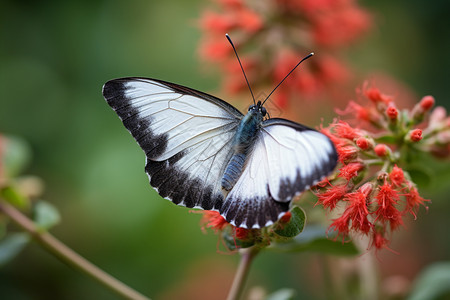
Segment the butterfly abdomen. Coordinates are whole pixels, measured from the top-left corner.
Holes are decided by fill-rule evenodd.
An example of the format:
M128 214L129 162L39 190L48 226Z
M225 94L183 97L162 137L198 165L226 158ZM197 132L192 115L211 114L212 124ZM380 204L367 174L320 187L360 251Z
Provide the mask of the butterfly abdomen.
M226 190L227 191L231 190L239 178L242 172L245 161L246 155L242 153L238 153L233 155L229 162L222 178L222 183L221 181L222 188Z
M239 125L233 141L233 145L234 153L227 165L227 166L223 175L221 184L224 190L229 191L233 188L242 173L247 155L254 144L259 127L263 117L258 113L253 111L248 113L241 121Z

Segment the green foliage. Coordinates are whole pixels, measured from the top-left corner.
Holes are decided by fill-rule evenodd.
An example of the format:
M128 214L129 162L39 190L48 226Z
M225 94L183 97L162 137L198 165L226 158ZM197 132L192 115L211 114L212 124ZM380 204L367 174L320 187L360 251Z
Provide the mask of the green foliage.
M304 210L299 207L296 206L291 209L291 218L289 222L287 223L283 223L278 225L278 228L275 228L274 232L278 235L280 236L289 238L294 237L298 235L303 231L306 220L306 216Z
M308 251L334 255L349 256L360 254L359 252L354 244L350 241L343 243L339 241L334 241L327 237L325 228L316 226L307 226L303 232L295 238L285 242L280 242L272 245L269 249L276 251L287 252L303 252Z
M23 195L15 186L9 185L0 189L0 197L5 200L18 207L23 208L27 207L29 203L28 198Z
M25 233L12 233L7 235L4 239L0 240L0 266L4 265L10 261L19 254L22 249L27 245L30 240L29 234Z
M408 300L437 299L448 299L445 297L450 297L450 262L439 262L433 264L429 266L419 275L414 284L411 294L409 295Z
M31 151L29 146L27 142L23 139L16 136L1 136L1 138L5 144L2 148L4 149L2 154L0 158L2 167L4 170L6 177L14 177L18 175L23 172L26 167L29 163L31 159Z
M295 293L296 295L295 290L286 288L285 288L274 292L266 296L265 300L290 300L294 299Z
M60 222L60 215L57 209L51 204L47 202L41 200L36 203L34 207L34 220L37 226L42 230L47 230Z

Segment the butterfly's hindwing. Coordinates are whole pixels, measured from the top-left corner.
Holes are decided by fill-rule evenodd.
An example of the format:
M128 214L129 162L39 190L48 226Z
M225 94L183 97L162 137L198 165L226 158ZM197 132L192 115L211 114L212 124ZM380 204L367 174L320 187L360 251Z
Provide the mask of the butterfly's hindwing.
M329 174L337 164L337 154L331 141L323 134L304 126L287 120L274 118L263 122L262 127L258 134L256 141L248 155L247 162L241 176L227 197L221 211L225 218L235 226L249 228L258 228L267 226L278 220L289 208L289 203L292 198L310 187ZM256 216L252 211L260 211Z
M126 78L109 81L105 85L103 91L106 100L119 116L125 126L133 136L146 154L147 160L145 170L149 176L151 185L157 190L160 195L172 201L176 204L185 206L219 210L224 200L220 185L222 175L227 163L232 155L231 143L242 114L233 107L222 100L195 90L157 80L138 78Z

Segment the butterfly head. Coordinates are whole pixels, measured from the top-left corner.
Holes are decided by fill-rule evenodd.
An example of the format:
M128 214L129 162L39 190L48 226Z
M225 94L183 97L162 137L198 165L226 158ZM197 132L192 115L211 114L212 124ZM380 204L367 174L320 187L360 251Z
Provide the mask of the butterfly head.
M267 111L265 107L263 107L261 101L258 101L257 104L253 104L249 106L248 112L252 112L250 113L261 115L262 119L263 118L267 115Z

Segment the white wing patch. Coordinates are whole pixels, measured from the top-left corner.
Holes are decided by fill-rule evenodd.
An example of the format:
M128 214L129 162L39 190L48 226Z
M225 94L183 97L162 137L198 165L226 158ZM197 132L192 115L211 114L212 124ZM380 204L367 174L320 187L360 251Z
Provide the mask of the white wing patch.
M335 167L335 152L334 147L330 140L324 135L314 130L308 130L300 131L288 126L278 125L271 125L261 129L261 136L256 147L264 148L268 159L268 171L266 175L269 183L270 191L275 200L284 202L289 201L297 194L308 188L316 183L329 173Z

